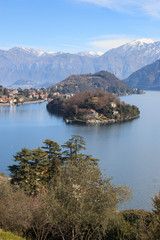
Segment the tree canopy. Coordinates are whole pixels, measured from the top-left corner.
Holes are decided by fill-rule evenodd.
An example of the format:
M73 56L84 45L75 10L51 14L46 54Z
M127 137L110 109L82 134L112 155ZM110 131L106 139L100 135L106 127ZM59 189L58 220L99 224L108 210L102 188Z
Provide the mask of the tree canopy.
M26 198L21 204L22 209L24 204L28 207L23 210L29 213L24 212L24 217L29 215L28 224L28 229L26 234L33 235L35 239L66 239L70 240L85 239L102 239L110 225L117 218L118 210L118 204L128 198L129 194L129 190L124 186L115 186L111 183L111 179L103 176L98 165L98 160L84 153L85 149L85 142L82 136L74 135L60 147L58 143L48 139L43 142L43 147L31 150L24 148L13 156L16 164L8 167L11 173L11 186L8 186L9 191L13 192L13 197L16 192L23 198L26 194ZM19 223L19 228L24 229L23 225ZM7 218L11 212L6 212L6 218ZM6 203L1 198L4 208ZM6 211L14 211L11 207ZM16 206L16 199L12 203ZM6 219L2 222L5 224ZM16 224L15 229L18 229ZM21 219L23 215L20 214ZM3 188L2 195L4 190Z
M102 91L98 90L100 91L91 92L91 91L79 93L68 99L66 99L62 97L55 97L55 99L47 104L47 108L49 112L62 114L65 119L76 120L80 120L84 121L91 120L97 120L101 122L109 120L114 120L114 122L127 120L130 119L138 117L140 113L138 108L137 107L133 105L133 106L120 101L120 99L114 95L110 93Z
M132 209L119 212L118 207L119 203L126 201L131 195L131 191L125 186L114 186L110 178L105 177L100 170L98 164L98 159L94 159L91 155L85 155L85 142L82 136L74 135L61 146L57 142L47 139L43 142L43 146L32 150L25 148L15 154L14 157L15 164L9 167L11 174L11 178L7 178L4 174L0 173L0 229L7 231L11 231L21 236L23 236L28 240L49 240L53 239L58 240L116 240L143 240L156 240L160 239L160 194L155 195L153 199L153 212Z

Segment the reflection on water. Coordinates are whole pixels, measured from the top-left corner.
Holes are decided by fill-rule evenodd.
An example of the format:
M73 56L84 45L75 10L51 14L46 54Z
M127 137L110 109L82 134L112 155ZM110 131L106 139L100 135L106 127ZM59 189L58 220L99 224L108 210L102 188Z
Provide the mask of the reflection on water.
M34 148L42 145L42 142L46 139L51 139L62 144L74 134L84 136L87 143L87 153L91 154L100 159L100 165L101 169L105 169L106 176L113 176L113 182L117 184L125 184L133 189L134 193L133 201L126 205L127 208L140 208L151 209L151 197L153 197L155 192L158 192L160 188L160 149L159 145L160 133L159 119L160 119L159 105L160 99L160 92L148 92L144 95L136 95L121 97L125 102L136 105L138 106L141 112L140 118L125 123L102 126L66 125L61 117L50 115L46 110L46 104L44 103L39 104L23 105L16 107L0 107L0 171L7 172L7 166L13 162L11 160L14 153L23 147Z

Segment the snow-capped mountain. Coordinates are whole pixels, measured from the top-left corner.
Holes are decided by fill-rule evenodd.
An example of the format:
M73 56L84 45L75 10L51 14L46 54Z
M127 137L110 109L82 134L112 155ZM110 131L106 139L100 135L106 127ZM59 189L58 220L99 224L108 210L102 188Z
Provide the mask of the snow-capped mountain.
M155 41L151 39L140 39L133 41L114 49L112 49L107 52L101 57L100 62L101 67L102 67L113 73L118 77L121 79L123 79L127 77L134 72L143 67L151 63L152 63L160 58L160 41Z
M106 70L114 74L121 79L127 78L130 74L147 65L154 62L160 58L160 41L155 41L151 39L138 39L114 49L112 49L105 53L104 54L100 52L96 53L92 51L86 52L82 52L75 54L66 53L62 52L47 52L40 50L31 49L20 47L16 47L9 50L0 50L0 85L8 86L20 79L27 79L27 80L37 84L42 84L48 82L52 84L56 83L62 80L71 75L76 74L80 74L93 73L98 72L102 70Z
M102 56L104 53L100 51L96 52L92 51L84 51L83 52L79 52L76 54L80 56L84 56L95 57Z
M87 56L80 56L76 54L65 53L61 52L49 52L49 53L42 51L37 50L18 47L16 47L6 51L4 50L0 50L0 85L7 86L11 85L18 80L23 79L27 79L25 80L31 81L37 85L43 85L47 82L52 84L60 81L73 74L87 73L89 72L94 73L94 57L93 59Z
M152 44L156 42L155 40L151 39L139 39L135 40L124 45L129 46L127 45L132 46L138 45L141 46L139 45L144 46L146 44Z
M51 51L49 52L44 53L47 55L47 54L51 55L56 56L56 55L65 54L65 52L59 51L60 52Z
M20 54L29 54L34 55L38 57L43 55L44 53L45 55L45 52L41 50L37 50L30 48L19 47L15 47L10 49L9 50L8 52L16 54L22 53Z

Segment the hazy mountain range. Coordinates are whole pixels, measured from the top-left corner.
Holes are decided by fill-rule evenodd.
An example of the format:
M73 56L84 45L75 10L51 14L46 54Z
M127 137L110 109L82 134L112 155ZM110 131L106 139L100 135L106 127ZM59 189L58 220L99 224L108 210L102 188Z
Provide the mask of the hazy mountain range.
M92 52L82 52L75 54L66 53L60 52L53 52L47 53L43 51L39 50L29 49L17 47L11 49L7 51L3 50L0 50L0 84L6 86L10 86L18 80L22 80L31 81L35 85L40 85L42 86L50 83L50 85L54 84L74 74L86 74L98 72L102 70L106 70L114 74L121 79L127 78L132 73L149 64L154 62L160 58L160 41L154 41L150 39L139 39L141 40L136 40L124 45L114 49L112 49L107 52L103 54L101 52L97 53Z

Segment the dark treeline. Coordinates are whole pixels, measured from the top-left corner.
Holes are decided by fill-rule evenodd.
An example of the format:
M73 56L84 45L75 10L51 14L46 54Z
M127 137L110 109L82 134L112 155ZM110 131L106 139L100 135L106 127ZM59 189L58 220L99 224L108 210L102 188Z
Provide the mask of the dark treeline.
M160 239L160 197L158 194L153 200L154 211L150 212L142 210L127 210L120 212L118 210L118 205L122 202L129 200L131 196L131 191L125 186L115 186L111 183L111 179L103 176L98 165L98 160L89 155L84 154L85 144L83 137L75 135L61 146L56 142L49 140L45 140L42 147L31 150L24 148L15 154L14 158L15 164L9 167L11 178L7 178L3 173L0 177L0 228L4 230L13 232L26 238L32 240L47 240L51 239L60 240L87 240L91 239L114 240L128 239L133 240L146 239L144 240Z

